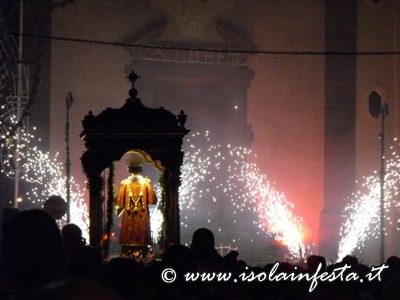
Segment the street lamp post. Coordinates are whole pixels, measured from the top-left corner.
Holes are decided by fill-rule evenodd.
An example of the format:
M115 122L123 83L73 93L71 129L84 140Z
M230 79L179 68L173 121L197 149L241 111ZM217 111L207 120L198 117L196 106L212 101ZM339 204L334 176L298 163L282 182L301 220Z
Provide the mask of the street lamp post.
M385 158L384 153L385 147L385 130L384 123L385 119L388 114L388 108L387 103L382 103L381 96L378 92L374 91L369 95L369 111L372 117L377 118L381 117L381 131L379 135L380 141L380 151L381 149L380 158L380 214L380 262L384 264L385 256L385 235L384 212L384 199L385 177L386 173L385 166Z
M66 152L66 165L65 163L66 169L66 191L67 213L67 223L70 223L70 204L71 200L70 191L70 179L71 175L70 174L71 170L70 153L69 132L70 127L69 118L69 111L72 105L73 101L74 100L71 92L69 92L66 99L66 121L65 130Z

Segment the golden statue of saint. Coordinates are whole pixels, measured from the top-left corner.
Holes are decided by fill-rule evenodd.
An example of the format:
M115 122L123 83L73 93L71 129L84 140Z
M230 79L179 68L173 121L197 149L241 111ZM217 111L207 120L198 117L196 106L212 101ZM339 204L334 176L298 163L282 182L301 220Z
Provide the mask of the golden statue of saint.
M151 233L150 226L149 205L154 205L158 202L150 180L140 175L144 159L137 156L133 156L127 160L128 171L132 174L127 178L122 181L117 195L115 199L115 206L118 216L123 212L119 243L123 246L144 246L151 245Z

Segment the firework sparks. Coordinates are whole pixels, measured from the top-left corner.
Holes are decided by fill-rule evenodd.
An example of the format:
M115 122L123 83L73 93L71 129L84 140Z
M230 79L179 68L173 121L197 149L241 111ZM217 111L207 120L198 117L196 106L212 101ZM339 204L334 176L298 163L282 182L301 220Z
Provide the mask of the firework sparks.
M338 255L338 261L347 255L351 255L356 250L362 251L366 241L371 238L377 238L380 226L380 207L381 195L380 174L375 171L373 175L368 177L363 177L363 182L361 186L361 190L354 194L348 198L349 204L345 207L343 217L345 221L342 225L340 231L340 235L341 239L339 244ZM392 145L391 149L391 157L387 160L386 167L384 197L384 205L385 221L386 225L393 226L393 221L389 214L393 207L397 206L395 199L398 194L398 187L400 180L400 163L399 156Z
M287 200L283 194L276 191L264 175L259 171L255 165L246 162L247 158L251 155L251 151L241 147L212 145L208 132L203 135L198 133L192 136L193 141L188 139L189 148L186 152L182 172L182 184L180 188L180 210L183 217L182 226L187 227L192 218L203 218L205 213L207 223L215 223L220 216L214 208L216 204L228 199L233 212L233 223L237 223L239 218L246 212L253 216L253 223L259 230L258 234L262 233L272 237L286 245L293 258L302 258L305 253L302 238L302 231L301 220L293 215L294 205ZM20 179L38 185L25 195L26 201L42 204L51 195L59 195L65 198L65 178L62 165L58 160L58 156L51 158L48 153L44 153L36 147L31 147L27 138L25 145L25 150L20 158L23 163L23 167L20 171ZM79 226L86 235L88 231L88 214L83 192L72 177L71 182L71 221ZM155 239L159 234L162 222L162 215L157 207L152 210L151 226ZM208 149L194 145L204 138ZM199 203L204 203L203 211L199 207ZM220 226L217 231L221 232L226 230ZM235 244L236 240L232 239L231 244ZM240 241L240 235L236 238Z
M267 180L265 175L259 173L255 166L252 171L247 173L247 187L251 194L252 197L258 199L257 206L259 221L262 228L269 231L274 235L275 239L287 246L290 253L296 258L303 258L306 253L303 241L302 221L300 218L293 216L294 205L285 198L284 194L277 191Z
M42 203L51 195L59 195L65 199L66 195L66 189L65 184L66 180L63 174L63 168L61 163L58 159L58 154L54 157L52 159L48 153L44 153L35 147L32 147L26 154L24 167L21 178L28 182L37 184L41 187L40 189L36 188L27 193L27 200L33 203L37 202ZM85 238L88 238L88 229L89 219L87 206L84 197L84 190L81 190L80 185L74 181L72 176L70 183L71 187L70 222L75 224L81 228ZM62 220L61 224L66 224L65 215Z
M15 151L15 144L5 139L1 144L1 148L3 155L1 162L3 167L1 172L9 177L13 178L18 174L19 179L24 181L33 185L32 189L17 202L28 202L41 207L50 195L59 195L65 199L66 192L65 187L66 178L63 174L63 168L57 154L52 158L49 153L45 153L31 144L34 139L34 135L25 131L23 129L11 138L20 140ZM89 222L88 211L84 197L84 192L76 182L71 177L71 201L70 206L71 218L71 222L79 226L82 230L84 237L88 238L88 226ZM60 227L66 223L66 222L65 217L59 222ZM6 158L3 153L8 154ZM17 151L19 155L14 155Z
M253 217L253 222L260 232L273 237L278 241L286 245L293 258L304 258L305 252L302 230L301 219L294 217L292 212L294 208L293 204L288 201L283 194L275 190L264 174L262 174L255 164L250 164L245 161L252 154L247 148L216 145L212 145L211 139L207 131L203 137L200 133L192 135L192 139L188 139L190 150L186 150L182 172L182 184L180 188L180 208L182 217L181 226L187 228L191 220L205 216L207 223L217 223L221 213L215 208L217 203L226 203L228 198L233 215L232 223L238 223L237 218L243 217L245 212ZM208 149L202 148L199 144L208 145ZM225 231L220 226L217 231ZM230 242L235 245L235 239ZM202 144L199 140L204 139ZM229 209L225 206L224 210Z

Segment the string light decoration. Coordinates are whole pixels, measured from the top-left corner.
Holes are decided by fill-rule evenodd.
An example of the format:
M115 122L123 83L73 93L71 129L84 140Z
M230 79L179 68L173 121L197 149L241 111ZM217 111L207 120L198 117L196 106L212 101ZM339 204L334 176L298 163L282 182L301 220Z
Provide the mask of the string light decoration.
M284 194L277 191L267 179L266 175L262 174L255 164L247 163L246 159L252 155L251 150L241 147L234 147L230 145L222 146L213 144L208 131L204 135L197 133L187 140L188 144L185 154L182 170L182 183L179 191L180 197L181 231L191 227L191 221L203 218L210 227L216 224L219 232L225 232L233 229L219 226L220 209L227 210L231 208L232 214L228 223L237 223L245 216L252 216L253 223L258 229L257 235L261 234L273 238L286 246L292 259L304 259L306 254L306 248L303 241L302 219L293 215L294 205L285 198ZM229 243L234 246L246 232L235 232L235 237ZM208 144L208 148L201 147Z
M346 255L351 255L356 251L361 251L365 246L365 242L370 239L379 237L380 206L381 196L380 175L378 171L374 171L374 175L362 177L361 187L359 191L347 198L348 204L345 208L342 216L344 221L340 229L340 239L337 257L339 261ZM397 198L400 179L400 157L394 146L390 146L391 153L389 158L386 163L385 185L384 196L384 207L386 227L384 236L388 235L387 229L390 227L399 230L398 224L399 208L400 204ZM394 139L395 143L398 140Z
M1 166L0 172L4 174L10 178L14 178L21 173L22 162L30 146L31 141L34 137L32 133L28 131L25 127L23 127L14 133L10 136L8 136L9 132L5 132L0 138L0 147L2 156L0 160ZM15 116L14 118L9 118L14 121L16 118ZM15 141L18 140L18 143Z
M22 56L23 26L19 27L19 38L18 43L7 26L9 23L7 17L11 18L11 15L6 16L0 11L0 64L2 71L0 82L0 172L6 176L13 179L15 183L14 187L15 193L14 198L9 204L15 207L22 202L33 203L29 206L40 206L51 195L58 195L65 198L64 186L60 185L64 177L61 164L55 159L51 159L48 153L44 153L33 145L35 138L33 134L35 128L31 129L29 125L29 109L33 103L33 98L37 93L36 88L39 81L38 77L40 69L39 64L40 55L38 41L35 33L30 43L30 57ZM75 200L72 205L76 211L74 221L86 233L88 225L87 210L84 205L83 194L78 184L74 183L75 187ZM38 27L38 23L28 4L26 15L19 1L16 1L15 5L10 6L10 12L20 12L20 17L26 16L23 23L28 25L35 32ZM24 196L20 196L19 185L19 180L27 182L33 185L32 189ZM66 222L62 220L60 225ZM62 1L66 3L72 1Z
M37 21L26 2L28 9L24 10L21 1L14 1L14 3L2 8L0 12L0 66L1 70L0 83L0 164L1 172L7 176L14 179L15 185L15 195L18 195L18 183L20 168L20 152L25 151L26 139L30 139L29 128L29 110L34 101L34 98L37 93L36 89L39 81L38 77L40 69L39 64L40 53L39 52L39 43L36 37L36 31L38 27ZM29 54L23 53L23 38L24 26L21 24L25 24L25 28L29 27L33 35L29 45L30 50ZM9 27L18 16L19 24L18 33L14 34Z

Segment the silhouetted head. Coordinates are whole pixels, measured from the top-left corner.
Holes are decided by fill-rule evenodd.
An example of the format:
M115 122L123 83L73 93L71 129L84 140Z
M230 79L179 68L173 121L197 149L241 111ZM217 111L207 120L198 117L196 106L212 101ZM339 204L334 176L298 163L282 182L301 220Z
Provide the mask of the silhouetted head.
M120 257L116 257L109 260L104 267L103 272L104 278L103 278L105 286L124 298L125 299L130 299L134 293L138 292L137 290L143 282L145 270L144 271L143 265L132 259L124 258Z
M168 247L163 255L163 262L166 267L171 267L180 274L184 274L188 272L191 272L195 270L195 258L192 251L187 247L183 245L173 245Z
M400 264L400 258L396 256L393 255L393 256L388 257L386 261L386 263L389 267L398 268L399 268Z
M205 249L214 248L215 242L214 235L211 230L204 228L198 228L193 234L191 244L191 248L201 249Z
M226 264L228 266L236 264L238 262L238 258L239 254L238 251L233 250L224 256L225 265Z
M350 266L354 266L358 264L358 258L354 256L348 255L346 255L342 260L342 264L346 264Z
M317 271L319 264L321 264L321 271L325 271L326 269L326 259L322 256L316 255L312 255L308 257L307 262L307 266L308 270L313 272Z
M73 245L85 245L85 242L82 236L82 231L78 225L71 223L70 224L66 224L62 229L62 237L66 246Z
M3 226L3 234L1 246L2 254L2 262L8 282L14 291L22 294L59 278L64 275L66 263L66 257L63 243L59 228L54 220L46 211L37 209L22 211L6 222Z
M67 208L67 204L65 200L60 196L56 195L52 195L44 202L43 209L47 212L56 220L57 220L61 219L66 212Z

